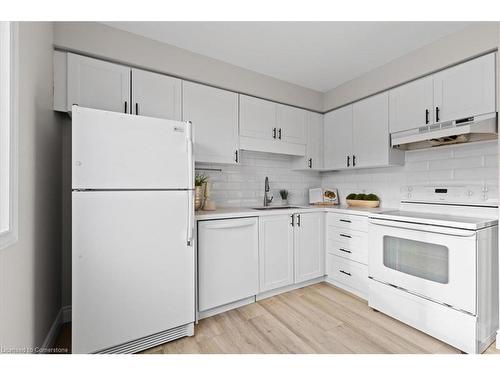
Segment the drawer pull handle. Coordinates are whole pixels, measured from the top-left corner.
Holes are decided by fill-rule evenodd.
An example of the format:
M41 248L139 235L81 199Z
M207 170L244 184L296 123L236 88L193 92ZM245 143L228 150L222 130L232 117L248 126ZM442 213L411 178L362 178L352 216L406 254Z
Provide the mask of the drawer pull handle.
M340 234L341 237L352 238L350 235L342 234Z
M351 220L341 219L339 219L340 222L351 223L352 223Z
M340 273L342 273L346 275L351 276L351 273L341 270L340 269Z
M342 249L344 248L339 248L340 251L351 254L352 252L350 250Z

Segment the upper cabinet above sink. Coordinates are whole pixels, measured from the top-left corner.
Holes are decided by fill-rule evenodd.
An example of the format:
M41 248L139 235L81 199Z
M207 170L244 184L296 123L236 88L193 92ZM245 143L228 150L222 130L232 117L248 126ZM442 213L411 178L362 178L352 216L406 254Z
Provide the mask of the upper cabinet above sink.
M304 156L306 149L306 110L280 104L262 99L240 94L240 110L239 114L240 126L240 145L241 149L265 152Z

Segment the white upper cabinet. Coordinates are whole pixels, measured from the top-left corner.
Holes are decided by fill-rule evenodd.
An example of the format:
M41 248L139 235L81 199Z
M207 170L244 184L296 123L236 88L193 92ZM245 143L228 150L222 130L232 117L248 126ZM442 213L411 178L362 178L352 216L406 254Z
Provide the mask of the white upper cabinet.
M285 142L306 145L306 111L302 109L297 108L280 104L277 104L277 121L276 125L277 129L277 138Z
M307 135L306 148L306 156L298 158L294 161L294 169L303 170L319 170L323 168L323 115L315 112L306 111L306 131Z
M260 216L259 221L259 292L263 292L293 284L294 282L294 251L293 240L294 238L292 222L292 215L274 215L270 216Z
M323 168L323 126L324 116L321 114L313 112L307 112L307 140L306 151L307 167L311 169L319 169Z
M276 124L276 103L244 95L240 95L240 136L251 137L265 139L274 139L277 133Z
M66 110L71 111L72 104L76 104L83 107L126 113L130 113L130 68L120 65L107 62L70 53L67 53L67 91Z
M444 70L437 73L390 90L389 108L390 112L389 129L391 133L413 129L423 126L460 119L472 116L495 112L496 108L495 97L495 54L491 53Z
M435 122L441 122L460 119L471 116L494 112L496 107L495 82L495 54L492 53L461 64L442 71L434 75L434 108Z
M400 164L404 161L404 152L390 148L389 125L388 91L379 94L327 113L324 118L324 169L335 170L357 168L379 167Z
M181 120L181 81L182 80L164 75L137 69L132 69L132 105L131 113L138 115L175 120Z
M296 214L294 233L294 248L295 264L294 269L295 283L298 283L324 276L325 272L324 229L324 214L319 212L314 213L306 213Z
M392 133L412 129L433 123L433 81L432 77L425 77L394 89L389 92L389 131Z
M388 92L385 92L360 101L353 104L353 148L352 163L353 167L360 167L381 166L389 164L389 159L390 139L389 135Z
M306 111L292 107L279 104L269 101L244 95L240 95L239 120L240 142L240 148L247 150L303 156L305 155L306 133L306 128L305 124L306 118Z
M353 120L352 105L348 105L338 109L324 114L324 136L323 140L324 154L323 164L325 169L335 170L336 169L344 169L352 166L353 128Z
M233 164L237 163L239 158L238 151L239 146L238 127L238 94L228 91L190 82L183 81L183 121L192 121L194 132L194 141L195 161L200 162L207 162Z

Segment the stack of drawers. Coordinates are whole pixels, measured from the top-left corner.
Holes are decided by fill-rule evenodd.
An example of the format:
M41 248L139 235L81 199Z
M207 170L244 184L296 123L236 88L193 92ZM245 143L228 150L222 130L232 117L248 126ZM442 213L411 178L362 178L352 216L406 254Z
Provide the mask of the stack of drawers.
M327 226L326 261L327 281L337 286L366 299L368 295L368 269L367 265L368 259L368 217L348 214L327 213Z

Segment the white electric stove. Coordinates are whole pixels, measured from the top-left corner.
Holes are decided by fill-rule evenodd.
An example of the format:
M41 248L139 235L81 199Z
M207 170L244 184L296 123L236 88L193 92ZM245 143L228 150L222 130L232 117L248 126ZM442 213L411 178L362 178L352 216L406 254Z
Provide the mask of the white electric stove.
M370 306L448 343L468 353L480 353L494 341L498 323L498 195L484 186L409 186L404 189L400 209L371 214L369 218L369 242L371 246L369 253L369 302Z

